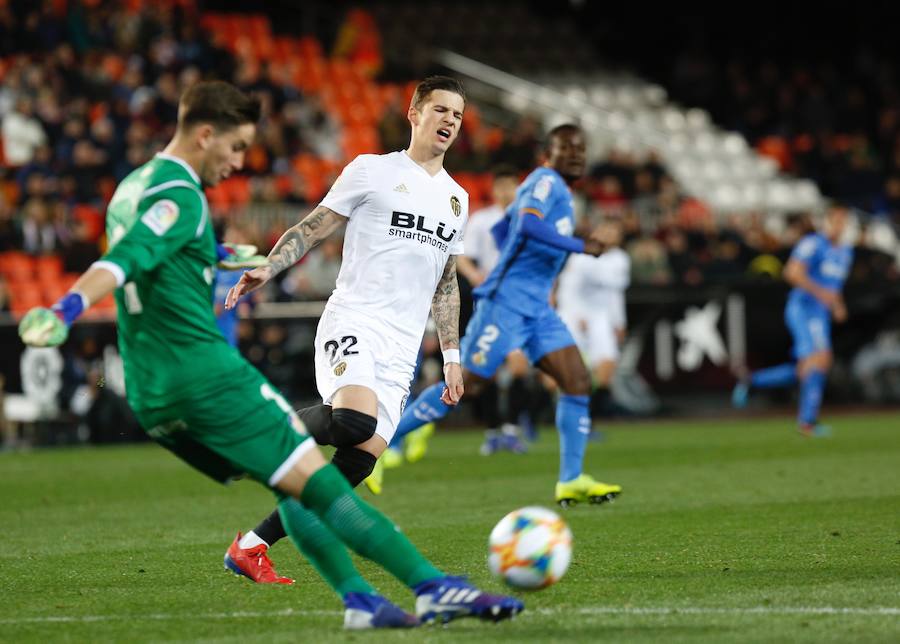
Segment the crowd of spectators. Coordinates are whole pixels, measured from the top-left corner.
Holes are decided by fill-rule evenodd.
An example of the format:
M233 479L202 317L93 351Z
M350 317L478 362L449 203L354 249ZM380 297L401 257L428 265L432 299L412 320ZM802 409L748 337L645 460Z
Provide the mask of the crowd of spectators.
M673 96L687 105L708 108L716 122L726 128L742 133L757 150L774 158L785 171L813 179L824 194L844 201L869 213L886 217L900 225L900 87L895 60L877 55L867 47L847 50L842 43L838 47L840 61L794 62L786 65L774 60L726 56L701 48L689 49L674 59L665 81Z
M82 272L103 250L102 211L117 182L163 147L174 131L179 93L202 77L226 78L261 96L265 110L257 141L248 153L245 171L251 205L263 205L253 241L266 250L283 227L283 218L266 220L265 205L286 204L298 215L321 197L334 175L312 184L295 169L295 159L305 155L328 161L335 173L346 160L341 142L342 126L321 95L301 91L262 61L250 61L218 47L200 28L200 17L191 1L148 3L102 2L86 6L53 2L12 2L0 3L0 130L3 162L0 166L0 252L19 249L33 255L60 255L68 272ZM743 132L762 152L776 156L784 168L816 179L824 191L871 211L900 219L900 113L896 85L880 83L885 77L882 62L859 57L852 80L828 69L783 70L767 63L758 68L685 56L674 65L673 91L710 108L720 124ZM808 225L799 214L777 231L759 214L720 220L701 202L683 195L658 162L614 152L592 170L579 189L588 215L609 214L622 218L636 283L698 285L748 277L776 278L791 244ZM539 120L523 114L510 128L466 127L446 162L451 172L482 173L501 163L525 173L536 163L542 127ZM286 274L276 298L321 299L329 293L340 262L341 239L329 240L302 265ZM408 141L405 100L397 93L385 108L376 126L382 150L402 149ZM695 94L713 76L726 79L725 90L715 95ZM872 251L885 276L895 277L894 263ZM488 198L488 190L473 196L474 206ZM0 281L0 310L9 303ZM836 104L824 96L841 96Z

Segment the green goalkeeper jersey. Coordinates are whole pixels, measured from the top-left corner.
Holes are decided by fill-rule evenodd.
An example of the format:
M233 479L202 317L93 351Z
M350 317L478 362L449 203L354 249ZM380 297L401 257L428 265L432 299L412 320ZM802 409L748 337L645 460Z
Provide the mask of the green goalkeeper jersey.
M127 398L135 410L166 407L215 387L230 363L241 360L218 330L213 310L212 293L217 258L215 238L199 177L184 161L171 156L160 154L130 174L119 184L108 207L106 225L110 248L99 264L116 273L121 287L116 290L120 350L124 361Z

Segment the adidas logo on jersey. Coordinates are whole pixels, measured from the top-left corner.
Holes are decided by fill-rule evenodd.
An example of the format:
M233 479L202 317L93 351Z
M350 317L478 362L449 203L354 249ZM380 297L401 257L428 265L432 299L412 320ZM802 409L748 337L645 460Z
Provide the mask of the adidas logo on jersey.
M395 192L403 193L405 194L409 194L409 191L405 185L405 184L402 183L397 186L394 189Z

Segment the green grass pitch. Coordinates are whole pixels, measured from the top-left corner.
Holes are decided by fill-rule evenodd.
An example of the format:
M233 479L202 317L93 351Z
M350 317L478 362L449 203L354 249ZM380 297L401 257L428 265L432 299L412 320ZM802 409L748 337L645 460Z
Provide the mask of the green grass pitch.
M249 529L274 506L269 492L249 481L224 488L210 482L157 446L69 449L0 454L0 642L200 641L271 642L319 641L618 642L900 641L900 415L837 416L832 439L808 440L793 433L790 419L615 424L588 451L589 472L624 486L624 494L613 505L577 507L563 512L575 535L573 566L555 587L525 595L526 612L513 621L496 625L469 620L407 632L343 633L340 604L286 540L270 551L279 571L299 579L296 587L261 587L223 572L222 554L238 529ZM478 456L478 432L437 433L426 461L387 472L385 494L365 497L389 514L437 565L496 591L502 586L490 578L485 562L487 536L493 524L511 509L530 504L551 505L557 462L557 438L548 428L528 455ZM411 609L412 596L383 572L364 562L360 568L384 593Z

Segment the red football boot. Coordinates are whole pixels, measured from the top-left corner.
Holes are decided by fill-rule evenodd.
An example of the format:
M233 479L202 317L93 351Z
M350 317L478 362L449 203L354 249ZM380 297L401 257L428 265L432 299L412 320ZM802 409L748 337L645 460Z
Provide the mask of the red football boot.
M242 534L238 533L235 539L228 549L224 557L224 565L226 569L231 571L237 575L242 575L257 583L294 584L295 580L290 578L280 576L274 570L271 561L267 555L268 546L262 544L246 549L240 548L239 544Z

